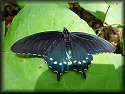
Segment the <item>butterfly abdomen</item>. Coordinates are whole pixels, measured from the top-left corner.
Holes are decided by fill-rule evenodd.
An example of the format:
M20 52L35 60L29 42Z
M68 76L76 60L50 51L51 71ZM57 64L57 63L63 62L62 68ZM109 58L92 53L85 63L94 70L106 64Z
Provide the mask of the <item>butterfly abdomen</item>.
M71 61L72 57L71 44L71 38L70 40L71 36L69 32L66 28L64 28L63 33L64 39L66 50L66 52L65 52L67 56L68 61L70 62L69 65L72 63L72 59Z

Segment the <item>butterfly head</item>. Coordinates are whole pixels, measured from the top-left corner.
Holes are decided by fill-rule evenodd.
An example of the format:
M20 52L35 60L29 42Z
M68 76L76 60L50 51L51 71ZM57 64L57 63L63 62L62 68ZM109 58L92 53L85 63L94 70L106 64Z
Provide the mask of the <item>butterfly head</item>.
M69 32L65 27L63 30L63 33L68 33Z
M69 32L65 27L63 30L63 34L65 38L68 38L69 36Z

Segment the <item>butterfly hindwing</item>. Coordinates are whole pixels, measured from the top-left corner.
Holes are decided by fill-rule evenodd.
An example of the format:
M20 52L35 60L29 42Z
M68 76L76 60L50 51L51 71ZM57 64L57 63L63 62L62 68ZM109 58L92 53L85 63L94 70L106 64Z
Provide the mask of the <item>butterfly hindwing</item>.
M60 38L61 40L56 41L56 45L54 45L50 51L46 54L44 55L44 59L47 63L49 67L51 67L54 72L57 72L57 79L59 80L58 76L59 78L59 74L60 75L65 72L69 70L69 64L68 66L69 59L67 57L66 52L67 52L65 43L63 38Z
M50 53L45 54L44 58L47 63L49 67L51 67L53 71L57 72L57 78L59 81L58 77L59 79L59 74L63 73L69 70L76 70L83 73L84 78L86 78L85 71L86 70L88 69L88 65L90 65L93 58L91 54L87 53L84 48L85 47L80 46L80 45L77 40L77 37L71 38L70 45L70 46L68 49L66 45L68 44L64 41L63 37L61 38L59 39L61 40L56 41L55 45L56 43L56 45L53 46L49 52ZM69 52L70 50L71 54L70 56Z
M73 37L72 35L71 40L72 53L72 57L73 59L72 60L73 64L71 66L73 70L76 70L82 73L83 73L84 78L86 78L85 71L86 69L87 71L89 64L90 66L92 59L93 61L93 58L91 54L87 53L83 46L81 46L81 44L77 41L77 37Z

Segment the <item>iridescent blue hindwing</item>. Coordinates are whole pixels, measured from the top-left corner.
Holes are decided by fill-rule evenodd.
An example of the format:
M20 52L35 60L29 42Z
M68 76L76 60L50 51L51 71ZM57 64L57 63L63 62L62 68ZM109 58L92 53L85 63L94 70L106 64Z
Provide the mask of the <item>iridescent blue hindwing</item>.
M72 37L70 43L70 48L67 49L66 43L63 38L60 38L60 40L57 40L55 44L49 52L50 53L45 54L44 57L45 60L49 67L52 68L53 71L56 72L57 72L57 78L59 81L60 76L59 78L60 74L61 74L69 70L75 70L83 73L84 78L86 78L85 71L86 70L88 69L88 65L90 65L93 58L91 54L87 53L85 49L83 49L85 48L81 46L77 40L77 39Z
M53 45L52 49L46 54L44 55L44 59L46 63L47 63L50 68L53 68L51 69L55 72L57 72L57 79L59 80L60 79L60 75L65 72L66 72L70 69L68 64L69 60L66 54L66 47L65 43L63 39L59 40L57 40L56 43L56 45Z
M83 73L84 78L86 78L85 71L86 69L87 71L88 67L91 63L91 62L93 59L92 55L87 52L84 48L79 42L78 40L77 42L77 37L71 37L71 41L72 53L72 60L73 64L71 65L72 69L80 72Z

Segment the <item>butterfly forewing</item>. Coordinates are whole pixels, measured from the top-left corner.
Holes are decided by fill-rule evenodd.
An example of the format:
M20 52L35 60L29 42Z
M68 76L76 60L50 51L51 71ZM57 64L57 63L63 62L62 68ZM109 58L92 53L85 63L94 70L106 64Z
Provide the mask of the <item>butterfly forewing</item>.
M60 36L61 32L51 31L49 32L44 32L31 35L24 38L16 42L11 48L12 51L16 53L25 54L30 54L43 55L51 49L52 45L54 45L55 41L59 39L61 35Z
M115 49L113 45L107 41L103 39L96 36L84 33L79 32L76 32L72 33L72 36L76 37L76 39L83 48L84 46L84 48L86 51L87 52L90 54L94 54L104 52L111 52L115 51Z

